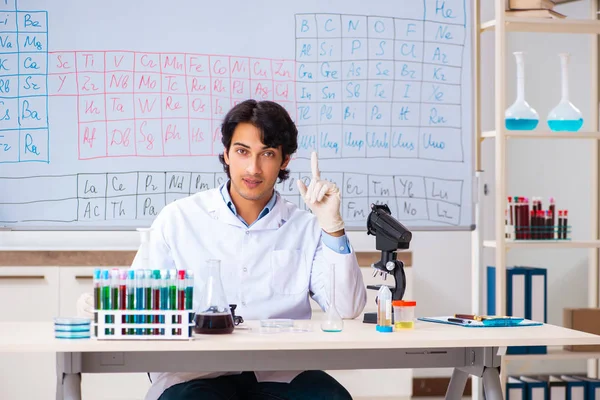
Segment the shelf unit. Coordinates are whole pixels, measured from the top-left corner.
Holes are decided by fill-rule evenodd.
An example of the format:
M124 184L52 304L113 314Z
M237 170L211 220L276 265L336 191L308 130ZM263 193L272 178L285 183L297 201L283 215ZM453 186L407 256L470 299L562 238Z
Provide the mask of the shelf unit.
M598 251L600 247L598 186L599 182L598 162L600 133L598 123L598 35L600 31L600 22L598 18L598 5L596 0L590 0L590 19L545 19L505 16L505 0L494 0L494 20L482 22L480 18L481 0L474 0L473 15L475 29L473 43L476 54L474 103L475 107L476 161L476 176L479 182L479 199L483 198L481 178L481 144L486 139L495 140L494 219L494 239L483 241L479 227L473 234L472 297L472 312L481 314L481 302L479 288L483 266L481 262L481 254L484 249L493 249L495 253L496 279L496 313L502 315L506 313L505 300L506 284L505 280L506 254L509 249L555 249L584 248L589 249L588 278L588 307L598 307ZM510 139L587 139L593 142L592 158L591 207L591 227L592 237L588 240L550 241L521 241L507 240L504 236L504 211L507 205L507 188L506 177L507 155L506 142ZM506 42L508 32L536 33L536 32L591 35L589 84L592 89L590 115L585 118L592 130L574 133L543 131L506 131L504 124L504 113L508 105L506 99ZM494 131L481 132L481 106L480 35L494 34L495 74ZM559 348L550 348L548 354L510 355L503 357L501 372L503 390L506 383L506 363L534 360L588 359L588 375L598 377L598 361L600 353L586 353L565 351ZM473 380L474 399L481 398L480 380ZM478 204L475 213L477 227L483 223L481 210Z

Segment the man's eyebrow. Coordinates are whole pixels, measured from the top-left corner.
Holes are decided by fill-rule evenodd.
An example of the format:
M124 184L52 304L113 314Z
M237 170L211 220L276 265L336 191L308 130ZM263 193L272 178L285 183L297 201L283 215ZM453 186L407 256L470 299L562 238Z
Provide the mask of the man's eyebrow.
M239 146L243 147L247 149L251 149L251 147L247 145L240 142L236 142L231 145L233 146ZM262 149L264 150L268 149L272 149L275 150L276 148L272 146L264 145Z

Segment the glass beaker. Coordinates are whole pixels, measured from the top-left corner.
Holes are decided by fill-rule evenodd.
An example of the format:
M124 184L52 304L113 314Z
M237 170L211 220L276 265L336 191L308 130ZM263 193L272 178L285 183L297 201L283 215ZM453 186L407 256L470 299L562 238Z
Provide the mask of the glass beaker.
M223 334L232 333L234 329L234 323L230 308L225 296L220 273L220 260L207 260L207 276L195 317L195 321L194 332L200 334Z
M524 88L525 87L523 52L514 52L517 66L517 97L515 101L505 112L505 126L507 130L532 130L537 127L539 120L539 114L525 101Z
M565 131L574 132L579 130L583 124L583 120L581 112L569 101L568 84L568 64L570 56L569 53L560 53L559 55L561 62L561 99L557 106L552 109L548 115L547 120L549 128L553 131Z
M325 316L325 318L321 324L322 331L327 332L341 332L343 329L343 321L341 317L337 311L335 304L335 264L330 264L329 271L329 276L330 280L328 297L329 297L328 307Z

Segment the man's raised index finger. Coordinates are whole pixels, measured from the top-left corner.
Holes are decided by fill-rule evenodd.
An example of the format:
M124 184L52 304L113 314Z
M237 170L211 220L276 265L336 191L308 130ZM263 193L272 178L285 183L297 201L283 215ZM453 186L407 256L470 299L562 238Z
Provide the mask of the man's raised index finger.
M317 154L316 152L312 152L311 157L311 165L312 177L315 179L320 179L320 171L319 171Z

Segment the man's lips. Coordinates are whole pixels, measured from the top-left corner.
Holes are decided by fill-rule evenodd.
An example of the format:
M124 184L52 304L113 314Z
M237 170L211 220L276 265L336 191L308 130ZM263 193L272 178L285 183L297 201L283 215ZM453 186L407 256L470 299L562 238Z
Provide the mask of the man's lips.
M262 183L262 180L252 179L246 178L241 179L247 184L250 185L254 186L259 184Z

